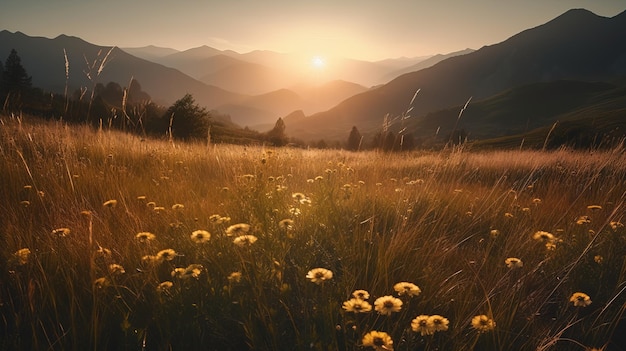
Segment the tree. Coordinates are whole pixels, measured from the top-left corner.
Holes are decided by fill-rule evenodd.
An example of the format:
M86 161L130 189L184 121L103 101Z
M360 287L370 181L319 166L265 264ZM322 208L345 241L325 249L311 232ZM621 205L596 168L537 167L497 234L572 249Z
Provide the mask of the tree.
M209 122L209 114L206 109L201 107L196 104L192 94L186 94L184 97L178 100L172 105L168 109L162 117L169 121L169 126L172 136L183 139L202 138L206 138Z
M362 139L362 137L356 126L353 126L348 138L347 145L348 150L355 151L361 150L360 149Z
M278 118L278 119L273 129L269 131L266 135L267 139L275 146L284 146L287 142L287 138L285 132L286 126L282 118Z
M6 60L2 74L2 86L0 90L4 93L20 93L29 91L32 86L32 77L28 76L25 69L21 63L21 59L18 55L15 49L12 49L10 54Z

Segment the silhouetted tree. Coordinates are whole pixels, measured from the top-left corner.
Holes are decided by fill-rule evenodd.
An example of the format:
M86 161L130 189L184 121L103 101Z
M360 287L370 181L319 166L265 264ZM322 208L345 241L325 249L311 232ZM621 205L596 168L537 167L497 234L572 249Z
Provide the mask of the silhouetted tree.
M15 49L12 49L10 54L6 60L2 74L2 92L11 94L16 93L21 93L26 92L32 88L32 78L27 73L21 63L21 59L18 55Z
M361 145L362 137L356 126L353 126L348 138L347 145L348 150L354 151L358 151L360 149Z
M208 122L209 115L205 108L198 106L191 94L187 94L183 97L172 104L165 113L162 118L169 122L168 129L170 125L172 136L183 139L198 138L207 138Z
M273 129L266 133L266 137L273 145L278 146L284 146L287 142L287 138L285 132L286 126L282 118L279 118L276 123Z

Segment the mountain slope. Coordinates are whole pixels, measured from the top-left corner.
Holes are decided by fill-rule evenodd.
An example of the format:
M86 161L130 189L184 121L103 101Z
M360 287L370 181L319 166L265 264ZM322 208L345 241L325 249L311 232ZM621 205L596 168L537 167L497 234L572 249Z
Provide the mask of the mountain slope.
M198 103L210 107L239 99L240 95L202 83L174 69L135 57L116 47L104 47L91 44L78 38L62 35L52 39L40 37L30 37L20 32L12 33L5 30L0 32L0 48L7 48L7 56L11 48L15 48L20 56L24 67L33 78L33 85L52 92L63 93L66 81L64 49L69 63L69 77L67 81L70 92L82 88L91 89L97 83L105 84L112 81L124 86L134 77L141 85L143 90L149 93L155 101L165 104L169 104L189 93L193 94Z
M626 12L612 18L600 17L588 11L579 9L569 11L545 24L522 32L499 44L484 47L472 53L447 59L429 68L403 75L380 87L350 98L331 109L287 125L287 134L307 140L322 135L329 139L343 139L347 131L355 124L361 131L379 129L385 115L398 116L409 109L409 104L416 90L420 91L413 105L412 116L419 116L451 106L461 105L471 97L482 99L507 89L535 82L544 82L562 79L593 81L609 80L626 73L626 41L622 38L626 30Z

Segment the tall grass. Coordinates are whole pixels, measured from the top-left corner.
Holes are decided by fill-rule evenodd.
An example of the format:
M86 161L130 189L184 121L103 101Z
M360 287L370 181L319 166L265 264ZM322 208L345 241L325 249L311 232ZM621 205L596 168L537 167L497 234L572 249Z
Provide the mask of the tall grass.
M369 152L326 151L218 145L171 143L140 138L116 132L3 116L0 120L0 223L1 227L0 342L3 349L132 350L207 349L214 350L359 350L371 344L362 338L371 331L387 332L396 350L582 350L586 348L623 349L618 337L626 297L624 212L626 160L622 149L602 152L466 151L418 152L394 155ZM357 289L367 290L371 306L378 297L393 296L403 302L399 311L385 315L373 310L358 314L341 308ZM424 333L412 330L411 321L420 315L441 315L449 321L448 329ZM421 291L417 296L401 295L393 288L398 282L414 283ZM314 268L330 269L333 277L315 282L306 276ZM495 322L495 328L472 328L473 317L481 315ZM592 303L584 308L569 300L578 291L588 295ZM552 233L555 240L533 239L538 230ZM507 258L520 258L522 267L507 268ZM208 231L211 239L191 237L196 229ZM230 226L240 223L249 231L234 233Z

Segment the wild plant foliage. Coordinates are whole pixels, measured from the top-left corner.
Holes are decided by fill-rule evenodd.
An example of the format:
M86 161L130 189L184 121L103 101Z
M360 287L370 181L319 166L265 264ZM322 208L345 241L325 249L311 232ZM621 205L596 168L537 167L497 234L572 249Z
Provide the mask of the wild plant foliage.
M204 350L545 350L622 349L623 311L626 301L624 205L626 190L626 158L622 149L598 152L550 151L511 151L471 152L457 149L431 153L392 154L213 145L148 140L104 128L96 129L3 116L0 120L0 317L0 349L131 350L199 349Z

